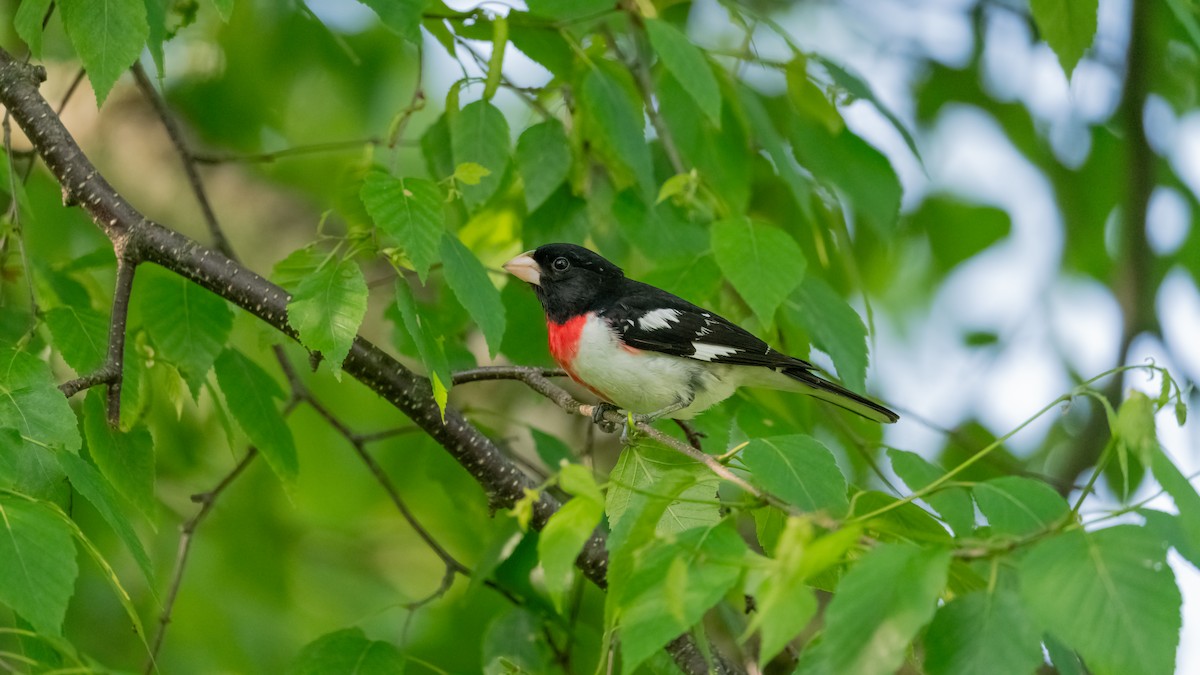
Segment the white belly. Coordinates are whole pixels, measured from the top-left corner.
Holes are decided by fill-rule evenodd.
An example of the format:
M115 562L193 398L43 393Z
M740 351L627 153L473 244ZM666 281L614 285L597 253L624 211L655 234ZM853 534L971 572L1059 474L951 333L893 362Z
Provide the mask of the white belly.
M687 419L732 395L739 383L742 367L714 365L686 358L624 347L603 319L590 315L581 332L575 357L571 365L575 374L595 390L623 409L640 414L652 413L674 405L693 391L696 398L686 407L667 416L672 418Z

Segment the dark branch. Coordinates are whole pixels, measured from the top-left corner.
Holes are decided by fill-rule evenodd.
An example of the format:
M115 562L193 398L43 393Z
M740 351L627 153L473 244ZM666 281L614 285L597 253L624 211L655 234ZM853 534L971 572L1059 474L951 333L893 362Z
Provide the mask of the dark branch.
M29 138L70 200L82 206L111 240L119 254L126 250L192 281L245 309L293 340L297 335L287 321L288 292L226 256L146 218L109 185L85 156L37 88L46 79L44 68L24 65L0 49L0 99ZM510 508L536 485L482 433L453 408L446 408L444 421L427 378L419 377L370 342L358 336L353 343L342 369L400 410L452 455L482 487L494 508ZM585 575L600 587L606 586L607 556L602 535L596 534L588 541L576 562ZM680 667L687 673L708 673L708 665L689 636L670 649ZM561 504L544 490L533 508L532 525L540 529Z
M120 418L120 399L123 382L123 369L127 319L135 272L138 262L134 254L127 249L118 255L116 279L109 328L107 353L104 363L94 372L62 384L59 388L68 398L83 390L103 384L108 385L107 408L107 418L110 426L118 427Z
M129 306L137 263L136 259L127 255L117 258L116 281L110 321L106 366L111 369L112 379L108 384L108 421L111 427L119 426L120 412L120 398L123 381L123 368L127 321Z

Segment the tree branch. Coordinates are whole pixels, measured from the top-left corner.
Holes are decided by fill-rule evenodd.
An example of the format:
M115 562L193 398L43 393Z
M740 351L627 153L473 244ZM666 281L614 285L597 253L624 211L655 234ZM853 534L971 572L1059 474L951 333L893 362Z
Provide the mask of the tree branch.
M134 254L126 250L118 253L116 279L109 326L107 355L104 362L95 372L61 384L59 388L68 398L83 390L102 384L108 385L107 408L107 419L110 426L118 427L120 418L120 398L123 382L123 366L128 312L134 277L138 261Z
M126 250L195 282L243 308L293 340L297 335L287 322L288 292L237 263L233 259L145 218L102 177L82 152L37 88L47 78L44 67L24 65L0 48L0 100L27 135L53 175L63 186L67 199L80 205L106 234L120 253ZM444 421L427 379L418 376L370 342L358 336L343 364L343 370L387 400L442 446L483 488L493 508L509 508L536 485L484 435L451 406L446 409ZM576 562L586 577L604 588L608 560L601 534L592 535ZM679 667L689 674L709 673L709 665L689 635L683 637L668 648ZM543 490L533 508L532 524L540 529L561 503Z

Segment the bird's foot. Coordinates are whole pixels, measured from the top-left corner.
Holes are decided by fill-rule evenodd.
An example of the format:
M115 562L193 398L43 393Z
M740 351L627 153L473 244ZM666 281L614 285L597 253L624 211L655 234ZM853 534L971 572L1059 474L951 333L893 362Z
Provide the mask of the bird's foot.
M594 406L591 417L593 422L605 433L616 433L618 425L604 418L608 411L620 411L619 407L607 402L601 402Z

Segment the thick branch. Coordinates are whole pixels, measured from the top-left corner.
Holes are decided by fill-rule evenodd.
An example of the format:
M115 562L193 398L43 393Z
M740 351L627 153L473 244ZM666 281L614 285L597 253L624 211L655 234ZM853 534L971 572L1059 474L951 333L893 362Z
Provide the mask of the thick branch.
M64 189L66 199L82 206L113 242L119 258L128 245L136 255L193 281L250 312L283 333L295 339L296 333L287 323L288 292L222 254L145 218L112 188L87 159L36 87L47 77L44 68L24 65L0 48L0 102L6 106ZM454 408L446 408L444 422L427 379L417 376L369 341L356 338L342 369L387 400L442 446L472 475L485 491L493 508L509 508L536 485L487 438ZM586 577L603 587L608 563L603 537L597 534L589 540L576 562ZM708 673L708 665L690 637L673 643L670 650L679 666L687 673ZM533 508L533 525L540 529L561 504L544 490Z

